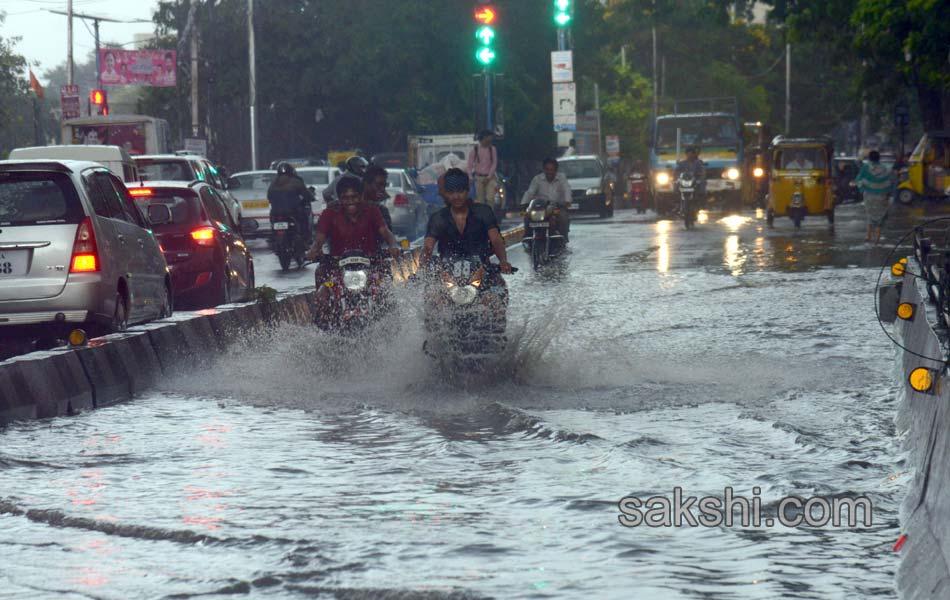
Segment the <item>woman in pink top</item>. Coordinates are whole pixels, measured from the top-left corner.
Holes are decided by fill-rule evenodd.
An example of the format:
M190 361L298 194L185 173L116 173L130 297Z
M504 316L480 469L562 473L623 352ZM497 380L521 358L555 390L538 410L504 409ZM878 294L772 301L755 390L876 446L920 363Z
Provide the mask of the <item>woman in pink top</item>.
M492 145L493 139L493 133L487 129L478 134L478 144L473 147L468 156L468 172L475 180L475 202L490 204L494 201L496 179L497 157L497 149Z

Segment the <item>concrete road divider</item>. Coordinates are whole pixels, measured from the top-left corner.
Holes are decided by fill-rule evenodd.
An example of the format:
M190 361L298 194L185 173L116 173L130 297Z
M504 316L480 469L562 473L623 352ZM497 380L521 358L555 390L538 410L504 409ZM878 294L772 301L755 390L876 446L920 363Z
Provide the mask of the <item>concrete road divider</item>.
M76 349L67 348L29 354L0 363L0 424L16 420L61 416L126 400L153 387L161 377L172 377L210 366L221 353L253 331L285 323L311 325L313 317L313 291L279 295L274 302L237 304L194 313L179 313L168 319L130 328L128 332L91 340L88 346ZM406 252L403 259L393 264L394 276L397 281L405 281L419 270L420 247ZM503 233L503 237L508 245L519 242L524 229L517 228Z

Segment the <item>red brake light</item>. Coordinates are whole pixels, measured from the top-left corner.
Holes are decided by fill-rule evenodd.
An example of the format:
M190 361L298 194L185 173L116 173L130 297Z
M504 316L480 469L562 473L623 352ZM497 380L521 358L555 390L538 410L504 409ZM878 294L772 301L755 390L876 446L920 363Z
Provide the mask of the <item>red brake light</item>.
M149 188L130 188L129 191L130 195L134 197L151 196L153 195L153 190Z
M98 250L90 217L86 217L79 226L75 239L70 268L70 273L95 272L100 270L100 266L98 258Z
M211 227L202 227L192 231L191 234L192 239L199 245L204 246L209 246L213 245L215 237L215 230Z
M397 194L394 199L394 206L408 206L409 202L407 196L403 194Z

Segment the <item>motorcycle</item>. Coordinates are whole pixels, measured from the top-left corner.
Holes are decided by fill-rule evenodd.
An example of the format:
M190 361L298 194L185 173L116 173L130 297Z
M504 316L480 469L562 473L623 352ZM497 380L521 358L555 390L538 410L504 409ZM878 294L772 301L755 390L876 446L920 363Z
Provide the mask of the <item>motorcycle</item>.
M298 268L302 268L306 260L307 242L305 233L300 231L297 220L292 217L283 215L272 215L271 220L273 234L271 245L278 258L282 271L289 270L292 260L296 261Z
M635 208L638 214L644 214L647 209L647 180L644 174L637 172L633 172L628 176L629 188L629 192L631 207Z
M426 280L426 310L425 325L427 336L423 349L426 354L440 361L447 361L456 368L477 369L485 360L500 355L508 345L506 336L508 295L506 288L492 285L501 272L499 266L483 260L477 256L444 258L436 261Z
M342 331L359 331L389 312L393 308L390 281L384 274L382 267L374 266L371 259L360 251L352 251L346 253L336 261L335 265L327 265L330 276L323 286L328 289L328 308L315 320L322 329ZM335 260L325 256L326 262Z
M532 256L532 263L535 269L539 269L566 249L567 240L560 233L558 218L561 210L553 203L543 198L536 198L530 202L526 210L525 233L522 244L526 252Z
M697 191L697 183L692 173L686 172L682 172L676 180L676 188L680 195L680 199L679 212L683 219L686 229L693 229L696 218L695 198Z

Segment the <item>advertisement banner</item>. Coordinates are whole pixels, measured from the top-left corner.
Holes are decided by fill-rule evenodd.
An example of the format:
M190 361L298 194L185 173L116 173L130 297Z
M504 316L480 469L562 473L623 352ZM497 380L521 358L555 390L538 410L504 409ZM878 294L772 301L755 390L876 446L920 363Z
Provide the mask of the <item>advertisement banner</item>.
M79 118L81 115L81 107L79 95L79 85L63 85L61 88L61 96L62 118L64 120Z
M574 131L576 128L576 85L573 83L555 83L552 90L553 104L553 113L554 131Z
M177 52L173 50L127 50L106 48L100 50L99 62L101 83L105 86L138 85L157 87L174 87L177 83Z
M620 154L620 143L619 136L614 135L606 136L606 149L609 157L614 158L619 158Z
M147 153L146 141L144 129L139 124L113 124L109 125L76 125L72 126L73 139L71 144L82 145L115 145L123 148L132 155L142 155Z
M551 51L552 75L552 83L566 83L574 81L572 51Z

